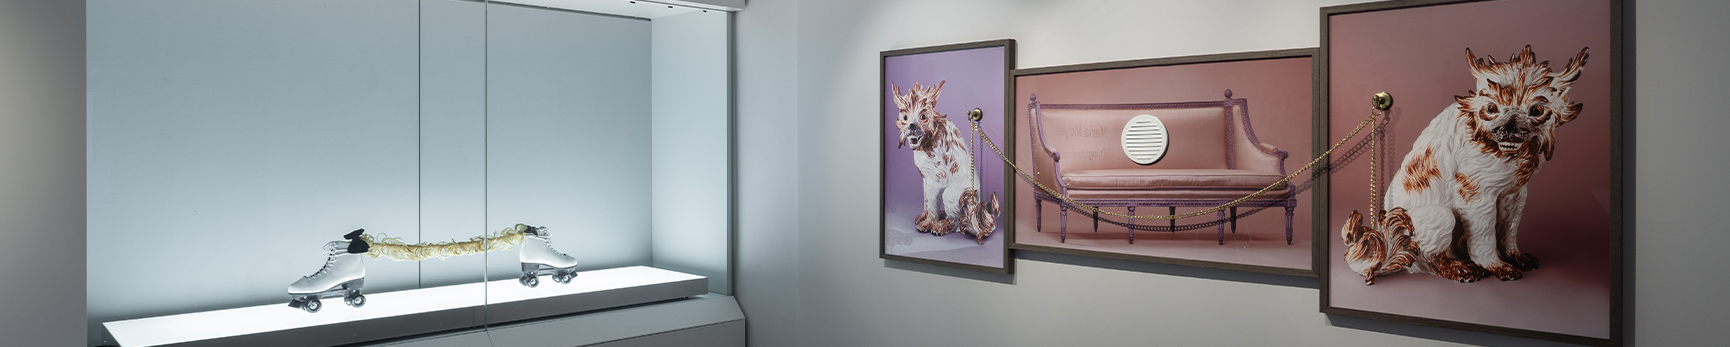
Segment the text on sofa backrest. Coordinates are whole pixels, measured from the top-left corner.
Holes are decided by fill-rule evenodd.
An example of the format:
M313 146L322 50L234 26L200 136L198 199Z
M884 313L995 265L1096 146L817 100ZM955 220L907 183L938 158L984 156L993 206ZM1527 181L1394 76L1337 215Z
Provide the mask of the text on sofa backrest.
M1042 108L1041 112L1044 142L1061 154L1060 165L1064 171L1102 169L1158 168L1171 169L1227 169L1227 119L1224 108L1216 106L1197 108L1106 110ZM1167 151L1162 159L1150 165L1136 164L1126 156L1119 142L1125 124L1133 117L1142 114L1154 115L1163 122L1169 135Z

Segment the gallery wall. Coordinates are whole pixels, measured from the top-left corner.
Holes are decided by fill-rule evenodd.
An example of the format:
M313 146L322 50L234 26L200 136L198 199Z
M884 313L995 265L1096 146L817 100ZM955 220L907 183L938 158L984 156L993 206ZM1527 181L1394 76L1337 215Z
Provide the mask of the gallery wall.
M739 298L750 320L752 346L914 346L919 345L1074 346L1161 345L1553 345L1557 343L1319 314L1317 280L1022 252L1014 276L996 276L877 259L877 139L874 130L878 81L878 51L1005 38L1018 39L1020 68L1133 59L1309 47L1319 45L1318 8L1355 1L830 1L756 0L738 18L740 211ZM1730 338L1721 326L1730 319L1730 281L1718 275L1730 256L1718 251L1730 238L1712 218L1729 189L1713 183L1730 156L1712 149L1730 123L1710 102L1730 86L1730 70L1720 63L1730 48L1710 44L1730 33L1730 4L1629 1L1627 145L1628 258L1629 344L1655 346L1708 344Z
M798 99L801 94L798 85L798 0L751 0L748 9L734 14L735 38L735 145L736 195L733 200L737 230L735 294L748 319L747 334L750 343L757 346L806 346L800 342L799 305L803 300L799 286L801 253L799 221L801 208L798 194L801 174Z
M0 299L0 344L15 346L75 346L85 341L84 302L85 232L85 97L85 2L79 1L0 0L0 77L0 128Z

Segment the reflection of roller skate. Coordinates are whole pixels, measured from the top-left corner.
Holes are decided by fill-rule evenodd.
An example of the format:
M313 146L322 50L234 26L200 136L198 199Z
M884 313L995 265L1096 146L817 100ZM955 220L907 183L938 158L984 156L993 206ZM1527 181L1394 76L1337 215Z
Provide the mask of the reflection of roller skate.
M519 255L523 274L518 281L525 286L532 288L537 286L539 282L538 276L545 275L551 275L554 281L563 284L568 284L577 274L575 267L578 263L576 259L563 253L553 250L550 245L550 235L545 227L529 227L524 230L525 235Z
M343 236L351 241L333 241L325 245L324 249L329 256L323 268L309 276L305 276L288 286L287 291L291 298L290 307L302 309L310 313L316 313L323 307L320 299L342 296L347 305L358 308L365 304L365 296L361 294L365 273L363 256L371 247L358 237L364 230L358 229Z

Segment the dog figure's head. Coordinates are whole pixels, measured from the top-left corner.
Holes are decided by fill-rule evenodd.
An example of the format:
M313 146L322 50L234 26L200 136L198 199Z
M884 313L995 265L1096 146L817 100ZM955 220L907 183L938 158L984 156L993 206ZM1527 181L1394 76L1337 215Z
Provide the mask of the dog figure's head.
M946 116L939 113L935 110L935 103L946 81L940 81L937 85L929 87L921 87L917 82L906 94L902 94L897 86L891 83L893 98L899 110L896 125L900 132L898 148L909 145L915 150L929 150L935 141L931 141L931 135L940 133L941 129L937 128L940 121L946 120Z
M1466 53L1471 73L1476 79L1476 89L1468 95L1456 97L1460 117L1467 118L1465 124L1473 142L1481 146L1482 151L1500 158L1519 159L1534 162L1551 159L1554 151L1554 129L1575 119L1583 108L1582 104L1572 103L1568 97L1571 86L1579 77L1588 57L1587 50L1583 49L1560 71L1551 71L1548 61L1537 62L1529 44L1519 53L1510 57L1507 62L1496 62L1493 57L1477 58L1468 47Z

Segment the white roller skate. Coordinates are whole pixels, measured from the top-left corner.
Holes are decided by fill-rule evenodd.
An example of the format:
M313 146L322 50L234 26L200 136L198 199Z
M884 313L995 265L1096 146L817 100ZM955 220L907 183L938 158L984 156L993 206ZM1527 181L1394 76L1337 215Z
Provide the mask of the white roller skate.
M365 230L361 229L351 232L343 237L351 241L331 241L323 247L329 257L323 267L312 275L302 277L287 287L287 291L291 299L290 307L302 309L310 313L316 313L323 307L320 299L342 296L347 305L358 308L365 304L365 297L361 292L365 276L364 255L371 247L357 236Z
M519 278L519 282L526 287L535 288L539 283L539 275L551 275L554 281L563 284L568 284L577 274L575 267L578 263L575 258L554 250L550 247L550 235L545 227L529 227L524 230L525 235L519 255L523 275Z

